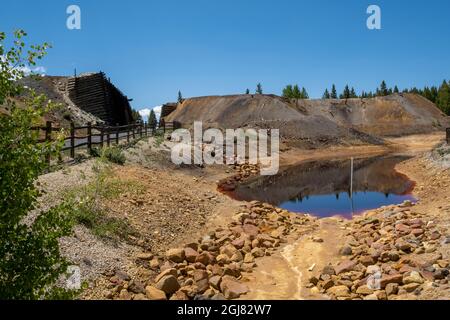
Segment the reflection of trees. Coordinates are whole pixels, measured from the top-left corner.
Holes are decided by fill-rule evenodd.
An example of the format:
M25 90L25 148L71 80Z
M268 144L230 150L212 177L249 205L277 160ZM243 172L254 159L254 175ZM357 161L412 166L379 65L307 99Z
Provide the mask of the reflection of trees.
M255 177L241 185L235 190L235 195L238 199L247 200L258 200L278 204L290 199L302 202L306 198L313 195L335 194L338 200L340 193L347 193L350 197L350 160L329 160L308 162L282 170L278 175L267 177ZM353 186L355 192L369 192L374 191L384 193L387 197L391 194L401 195L409 192L413 186L413 182L403 175L394 170L395 165L408 158L399 156L379 157L354 159L354 177Z

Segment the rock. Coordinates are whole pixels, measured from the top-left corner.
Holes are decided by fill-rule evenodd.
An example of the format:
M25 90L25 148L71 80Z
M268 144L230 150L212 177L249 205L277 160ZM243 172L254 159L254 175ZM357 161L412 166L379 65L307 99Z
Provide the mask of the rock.
M403 280L403 282L404 284L417 283L421 284L424 283L424 280L420 274L416 271L412 271L409 275L404 277Z
M410 283L401 287L403 288L402 289L409 293L410 293L416 290L420 285L419 283Z
M172 275L167 275L163 277L156 283L156 288L157 288L165 292L165 293L170 295L177 291L180 287L180 286L177 279Z
M330 279L325 281L322 284L322 289L326 291L327 290L330 288L331 288L335 285L333 280Z
M244 259L244 263L250 263L254 262L254 255L253 257L252 253L246 253Z
M146 296L147 298L151 300L167 300L167 298L165 292L159 289L152 286L148 286L145 288Z
M165 276L170 275L174 276L176 278L178 275L177 270L174 268L169 268L160 273L155 279L155 281L156 283Z
M195 270L194 273L194 280L196 283L198 293L202 293L206 291L209 287L208 274L205 270Z
M352 271L356 265L356 262L350 260L346 260L342 262L336 267L335 268L336 274L338 275L342 273Z
M209 282L211 286L215 289L220 290L220 288L221 276L216 275L209 278Z
M122 300L131 300L132 296L131 295L126 289L122 289L119 294L119 299Z
M375 263L374 259L370 256L362 256L359 258L359 262L365 266L366 266L366 267L374 264Z
M184 250L184 254L186 261L187 261L191 263L195 262L198 255L199 255L197 251L189 247L186 247Z
M395 262L399 260L400 258L399 254L397 254L399 253L395 251L391 251L388 253L388 257L390 261L394 261Z
M222 265L227 264L225 263L229 263L229 257L225 254L221 254L216 257L217 264L218 263Z
M315 286L318 284L319 280L317 277L313 276L309 278L309 283L311 283Z
M251 251L252 255L257 258L260 257L266 256L265 255L265 253L263 249L259 248L253 248Z
M374 293L369 295L368 295L363 298L363 300L378 300L378 296Z
M445 279L446 275L447 277L449 273L449 270L444 268L437 268L433 273L433 279L438 280L440 280Z
M388 283L386 286L385 290L387 295L389 296L390 295L396 294L398 293L398 289L399 285L396 283Z
M119 270L118 269L115 273L115 276L119 279L123 281L130 281L131 279L131 278L126 272Z
M170 299L170 300L183 301L189 300L189 298L186 293L180 290L179 290L173 294Z
M422 229L413 229L411 232L411 234L417 237L421 236L424 232L424 230Z
M326 294L332 295L338 298L339 297L346 297L350 296L349 288L346 286L342 286L336 286L329 288L326 292L328 293Z
M408 253L409 252L410 252L412 248L411 244L407 242L401 238L396 241L395 245L397 249Z
M244 284L240 283L236 280L233 278L226 276L222 279L222 280L220 284L220 289L226 299L234 299L238 298L243 294L247 293L249 291L248 287Z
M166 252L166 257L170 260L176 263L182 263L185 257L184 252L184 250L182 249L175 248L176 249L171 249Z
M399 223L397 225L396 223L395 229L397 232L403 235L406 235L410 233L411 232L411 228L405 224Z
M238 251L237 252L233 254L230 260L233 262L239 262L243 260L242 252Z
M155 269L159 268L159 259L155 258L154 258L150 261L149 266L151 269Z
M322 273L322 274L335 275L336 273L336 272L333 266L331 265L327 265L323 268Z
M231 244L232 243L226 245L222 247L221 246L220 253L223 254L224 254L230 258L237 252L238 252L238 249L235 247Z
M243 232L249 236L251 240L255 239L259 233L259 228L251 224L246 224L244 225L243 226Z
M231 243L234 247L238 249L242 249L243 248L245 243L245 239L243 238L240 238L233 240Z
M210 252L206 251L200 253L196 258L195 262L199 262L206 266L206 265L210 264L214 261L214 257Z
M144 294L140 293L138 294L136 294L133 298L133 300L139 300L137 301L142 300L148 300Z
M128 286L128 290L132 292L137 294L141 293L145 293L145 289L143 284L138 280L132 280L129 284Z
M402 284L403 278L404 277L400 274L396 274L392 275L383 275L381 279L380 280L380 285L383 290L385 288L387 284L392 283Z
M141 253L137 255L137 259L144 260L151 260L153 258L153 254L151 253Z
M358 287L358 288L356 292L357 294L364 295L369 295L374 293L374 290L369 288L367 285L365 285Z
M380 267L377 265L371 265L367 267L366 270L365 274L367 275L369 274L371 275L376 273L380 271Z
M343 246L340 250L340 254L344 256L347 256L352 255L353 252L351 247L347 245Z

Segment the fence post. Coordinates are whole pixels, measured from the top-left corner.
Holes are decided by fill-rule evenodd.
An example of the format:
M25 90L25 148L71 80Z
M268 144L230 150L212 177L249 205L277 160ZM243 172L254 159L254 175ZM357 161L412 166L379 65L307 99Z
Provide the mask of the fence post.
M128 125L127 128L127 143L131 142L130 141L130 125Z
M116 129L116 144L119 145L119 135L120 133L119 124L115 125L117 126Z
M52 122L50 121L46 121L45 137L45 141L48 142L52 141L51 140L52 124ZM50 154L49 152L46 156L46 161L49 166L50 164Z
M102 126L100 130L100 136L101 134L100 140L100 144L101 148L103 148L104 142L104 127Z
M109 125L107 128L106 126L107 138L107 147L110 147L110 130L111 132Z
M70 156L73 160L75 157L75 127L73 122L71 122L70 125Z
M143 125L141 122L139 125L139 130L140 138L144 137L143 136L143 129L142 131L143 127Z
M449 146L450 144L450 128L446 128L446 141Z
M87 127L87 144L89 154L93 153L92 152L92 127L91 122L88 122Z
M147 126L147 122L144 122L144 125L145 137L149 136L148 135Z

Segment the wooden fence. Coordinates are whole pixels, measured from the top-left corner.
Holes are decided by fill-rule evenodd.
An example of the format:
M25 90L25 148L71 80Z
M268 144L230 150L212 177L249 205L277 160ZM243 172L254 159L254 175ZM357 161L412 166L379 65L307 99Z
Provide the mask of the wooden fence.
M126 139L127 143L134 140L154 135L157 130L162 130L164 133L175 130L176 128L180 127L178 123L168 122L162 122L162 126L158 127L149 125L145 122L121 126L100 126L89 123L85 126L75 127L73 121L70 125L69 136L64 138L64 145L61 151L70 151L70 157L75 159L75 150L79 148L86 147L89 153L91 152L94 146L98 146L102 147L114 144L118 145L120 141ZM62 128L52 126L52 122L47 121L45 126L30 128L33 130L43 131L45 137L37 141L40 143L53 141L52 132L60 132ZM84 134L79 132L84 130ZM49 157L46 161L50 162Z

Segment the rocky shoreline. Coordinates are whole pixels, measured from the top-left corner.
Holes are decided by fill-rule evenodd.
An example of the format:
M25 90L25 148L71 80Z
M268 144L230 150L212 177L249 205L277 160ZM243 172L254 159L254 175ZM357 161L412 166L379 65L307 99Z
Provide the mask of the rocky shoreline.
M314 292L328 295L331 299L344 300L362 299L367 300L385 300L408 299L419 296L424 289L432 288L449 291L449 259L440 252L440 247L450 243L450 237L444 235L437 225L430 219L414 210L414 204L408 201L401 205L382 208L373 211L346 223L348 242L339 250L343 260L337 263L325 266L319 274L310 277L308 286Z

